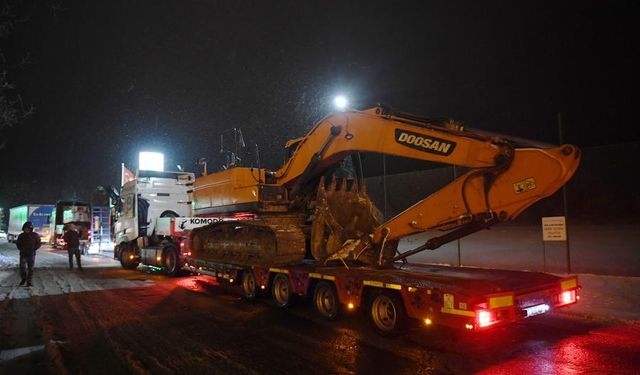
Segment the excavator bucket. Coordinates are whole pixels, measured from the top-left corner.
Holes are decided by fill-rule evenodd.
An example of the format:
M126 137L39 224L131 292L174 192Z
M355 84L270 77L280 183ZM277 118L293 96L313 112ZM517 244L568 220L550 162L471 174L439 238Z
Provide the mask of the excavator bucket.
M363 180L360 188L357 180L348 180L344 178L339 181L334 177L326 189L324 178L321 179L318 189L311 234L311 249L313 257L321 262L334 257L350 243L366 236L373 232L383 220L381 213L374 205L366 193L366 187ZM347 254L338 257L345 258Z

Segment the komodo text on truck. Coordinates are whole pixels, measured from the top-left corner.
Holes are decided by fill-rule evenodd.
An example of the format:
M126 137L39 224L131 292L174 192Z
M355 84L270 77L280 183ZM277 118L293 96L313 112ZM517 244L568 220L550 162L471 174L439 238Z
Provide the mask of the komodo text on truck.
M197 178L194 185L193 214L201 217L241 214L254 215L254 220L219 222L193 229L181 246L186 270L215 275L222 280L242 285L245 298L255 298L263 290L270 290L277 306L287 307L299 296L311 296L317 311L327 319L335 319L344 310L366 309L375 329L382 334L394 334L402 330L408 318L421 320L428 324L439 324L476 330L542 313L577 301L579 285L575 276L563 278L541 273L476 269L410 264L406 258L424 250L434 250L446 243L499 223L512 220L532 204L554 193L572 177L580 161L580 150L571 144L546 148L466 129L455 122L429 119L377 107L363 111L348 111L332 114L320 121L303 137L289 141L286 146L292 155L279 170L274 171L258 168L237 167ZM452 182L385 222L368 196L363 179L350 178L341 171L342 161L361 152L378 153L465 167L467 171ZM397 244L402 237L429 230L439 230L443 233L412 250L400 254Z

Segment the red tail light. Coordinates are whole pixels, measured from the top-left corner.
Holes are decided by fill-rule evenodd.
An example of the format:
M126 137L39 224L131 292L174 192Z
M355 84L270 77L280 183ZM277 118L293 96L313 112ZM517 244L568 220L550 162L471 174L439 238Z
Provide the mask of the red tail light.
M476 320L479 327L485 327L495 323L495 316L491 311L485 310L477 310L476 313Z
M185 239L180 242L180 250L182 255L186 256L190 256L191 254L190 250L189 252L188 242L187 244L188 239Z
M575 302L576 300L576 291L575 289L573 290L567 290L560 293L558 297L558 303L561 305L569 304Z

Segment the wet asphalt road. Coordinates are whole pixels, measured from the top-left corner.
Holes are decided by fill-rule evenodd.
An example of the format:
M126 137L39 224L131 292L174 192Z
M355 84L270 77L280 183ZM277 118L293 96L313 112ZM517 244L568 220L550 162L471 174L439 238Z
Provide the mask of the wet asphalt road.
M434 328L416 327L406 335L396 338L382 338L372 332L366 319L357 314L346 316L337 322L326 322L316 316L308 303L303 302L288 311L271 307L268 298L251 304L242 300L238 288L217 284L214 278L198 276L171 278L142 271L126 271L116 267L89 266L81 273L56 267L53 260L46 270L40 270L41 282L46 284L51 274L56 274L58 284L62 285L65 278L77 278L85 285L118 285L114 288L41 295L34 290L31 295L0 300L0 350L44 344L44 350L10 360L0 361L0 373L170 374L175 373L214 374L353 374L443 374L490 373L553 374L562 373L631 374L640 372L640 324L590 321L561 315L535 317L521 323L478 334ZM7 276L2 282L5 288L11 283L16 274Z

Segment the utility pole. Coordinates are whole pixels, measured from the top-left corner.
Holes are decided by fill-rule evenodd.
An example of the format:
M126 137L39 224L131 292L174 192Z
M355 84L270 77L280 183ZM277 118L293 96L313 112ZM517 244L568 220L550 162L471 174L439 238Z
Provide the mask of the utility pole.
M387 216L387 197L386 172L386 155L382 153L383 169L383 203L384 201L383 207L383 211L384 219L386 222Z
M568 228L569 228L568 208L567 197L567 189L566 184L562 186L563 206L563 213L565 217L566 227L567 229L565 245L566 258L567 268L567 273L571 273L570 243L569 241L570 237ZM564 137L562 112L558 112L558 123L559 139L561 146L564 142Z
M459 237L456 241L457 245L457 249L458 265L460 268L461 264L461 251L460 240ZM457 178L457 169L456 165L453 165L453 180L455 181Z

